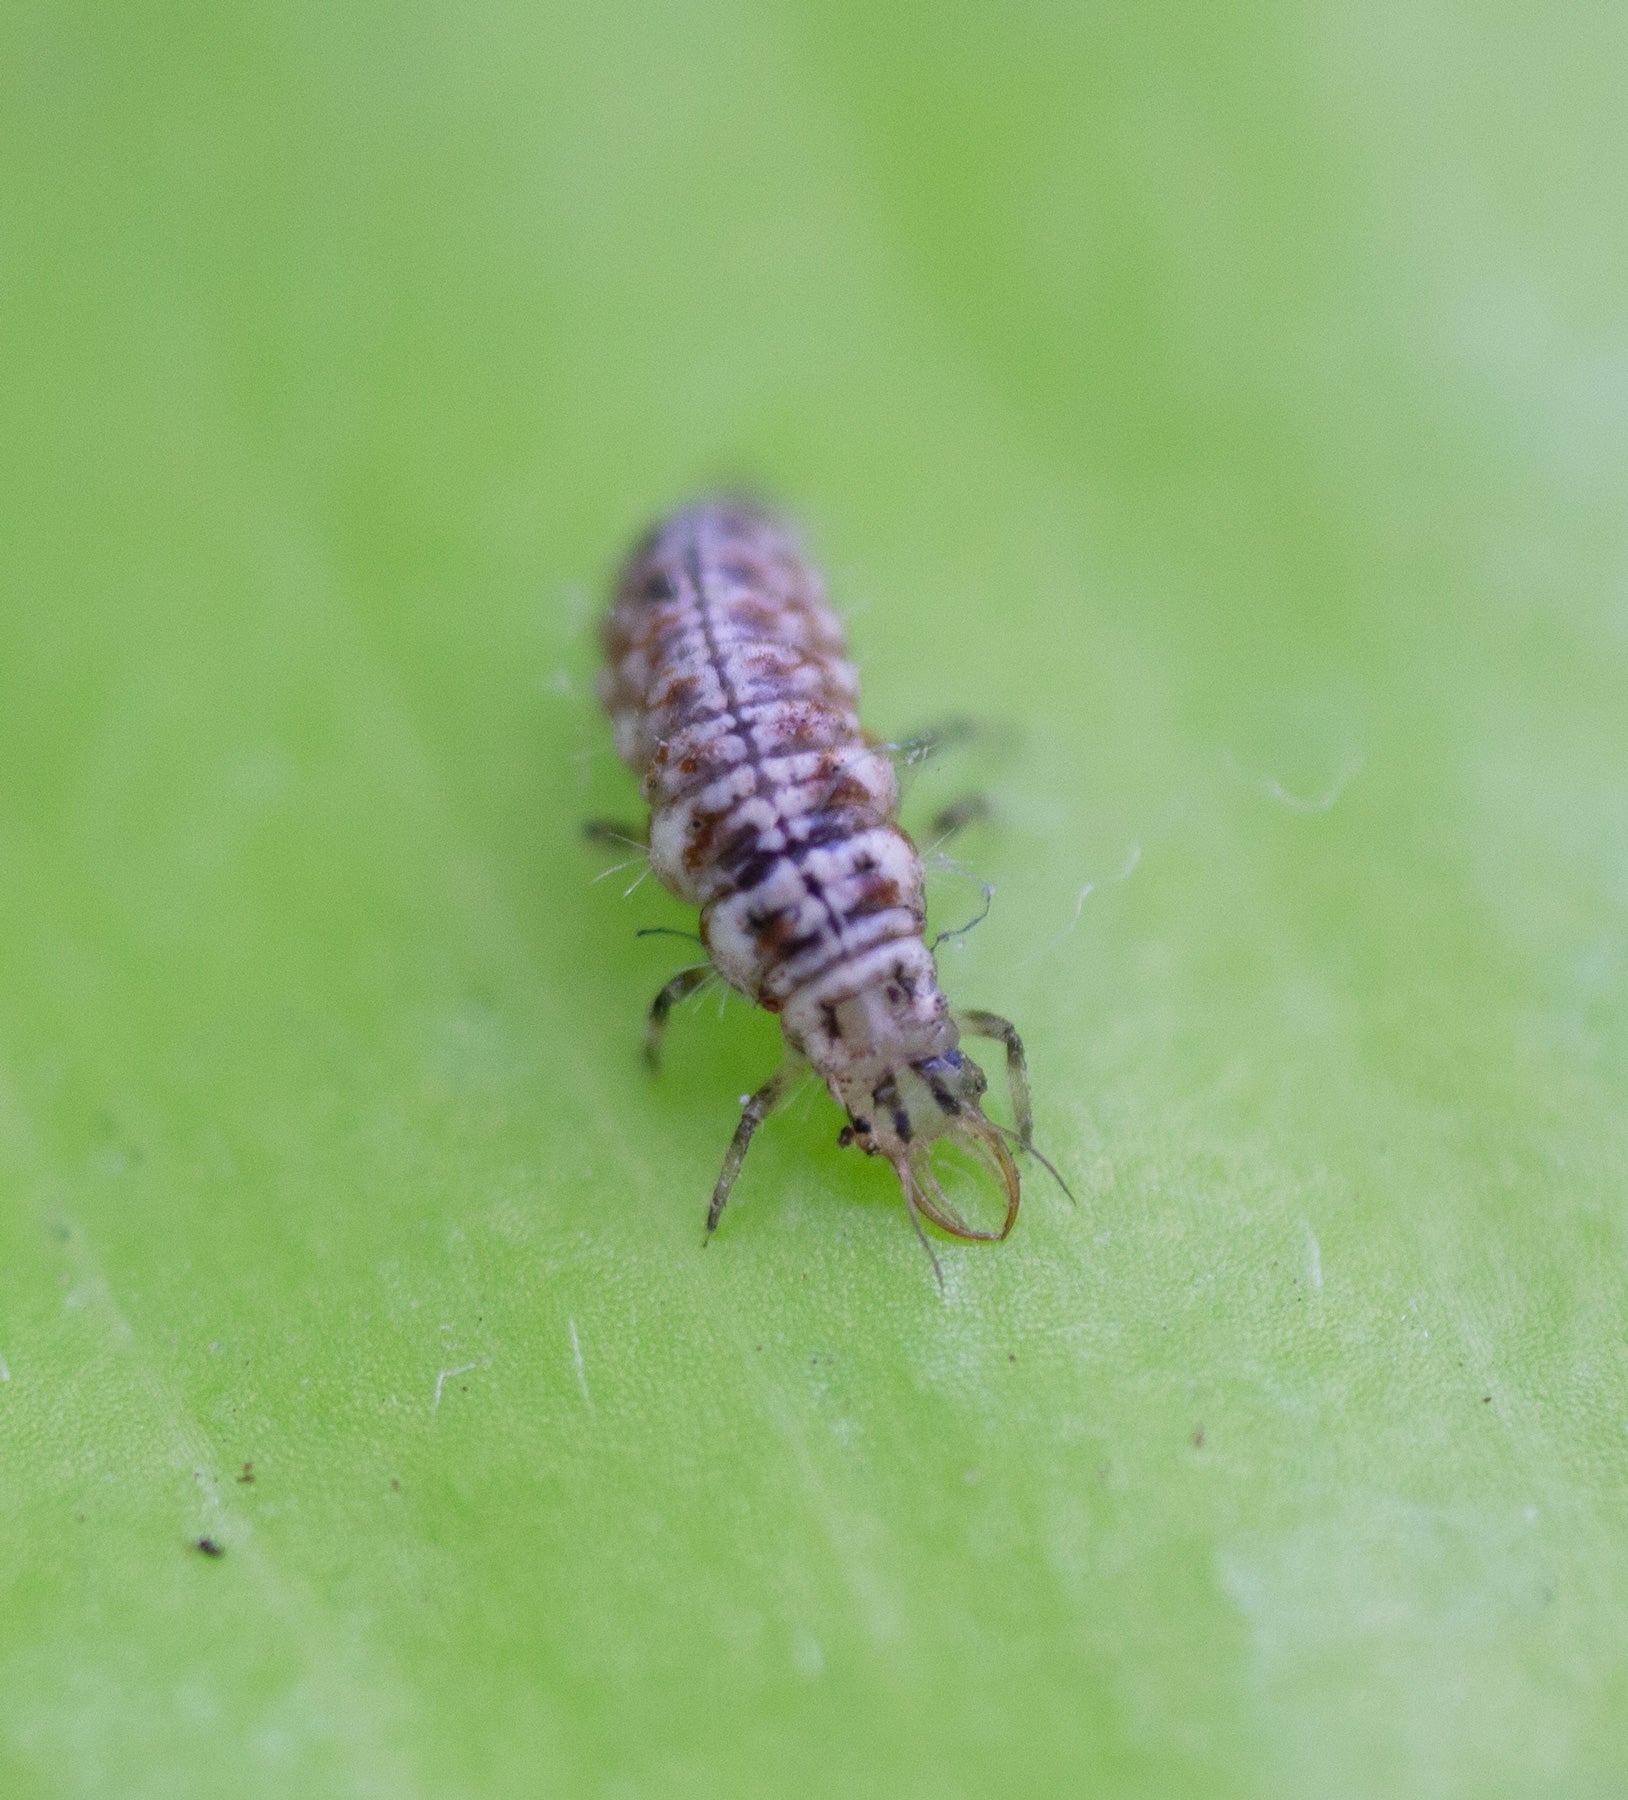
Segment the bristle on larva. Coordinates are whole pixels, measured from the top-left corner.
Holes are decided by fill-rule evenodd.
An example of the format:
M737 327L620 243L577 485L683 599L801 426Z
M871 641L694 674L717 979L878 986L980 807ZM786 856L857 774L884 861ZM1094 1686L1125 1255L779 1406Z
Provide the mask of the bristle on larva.
M700 932L710 963L676 976L651 1010L652 1053L670 1004L714 972L781 1020L788 1060L748 1102L713 1198L707 1229L713 1230L753 1130L809 1064L850 1119L839 1141L888 1158L898 1172L908 1207L957 1238L1004 1238L1018 1214L1019 1178L1001 1133L981 1112L984 1075L966 1055L925 941L922 862L897 821L898 787L890 757L863 735L855 709L858 687L838 619L825 604L820 580L785 523L752 504L711 500L677 511L641 539L626 564L604 627L605 668L599 689L622 757L639 773L650 810L649 865L669 891L700 909ZM949 1205L928 1163L929 1145L956 1137L989 1167L1005 1192L1006 1214L999 1231L975 1231ZM960 1027L1006 1043L1021 1148L1028 1146L1029 1124L1021 1045L1010 1025L990 1014L963 1015Z

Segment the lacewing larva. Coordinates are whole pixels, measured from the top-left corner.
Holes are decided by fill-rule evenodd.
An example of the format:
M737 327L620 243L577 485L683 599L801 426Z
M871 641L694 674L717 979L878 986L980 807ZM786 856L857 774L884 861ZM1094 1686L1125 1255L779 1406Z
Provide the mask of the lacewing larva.
M887 1159L898 1175L909 1216L930 1256L922 1216L954 1238L995 1242L1009 1234L1020 1208L1020 1178L1007 1142L1035 1154L1024 1052L1015 1027L991 1012L951 1010L924 937L923 865L897 820L898 782L889 754L862 731L855 710L858 686L837 617L825 606L821 582L786 523L752 503L710 499L675 512L640 539L625 565L602 633L606 660L599 687L621 757L639 774L649 808L648 863L669 891L698 908L707 961L678 973L651 1006L645 1052L654 1066L670 1008L716 975L780 1018L786 1053L778 1071L746 1100L706 1215L711 1237L756 1128L810 1066L848 1116L838 1142ZM975 1229L952 1207L930 1165L931 1146L948 1138L972 1150L1004 1192L1005 1216L998 1230ZM1004 1047L1016 1127L1012 1132L983 1114L984 1073L959 1046L962 1034L996 1040Z

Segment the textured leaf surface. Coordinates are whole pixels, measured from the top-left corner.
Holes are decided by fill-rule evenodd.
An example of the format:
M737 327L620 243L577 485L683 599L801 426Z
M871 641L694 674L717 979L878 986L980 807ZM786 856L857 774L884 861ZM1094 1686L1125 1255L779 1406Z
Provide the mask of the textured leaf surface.
M0 26L0 295L6 342L0 685L0 1791L21 1796L949 1794L1609 1795L1628 1766L1628 1350L1625 1346L1628 356L1619 13L1250 3L1167 7L308 5L20 7ZM1021 726L1018 748L925 773L911 814L988 779L1000 813L963 851L999 888L993 917L943 959L953 995L1012 1013L1028 1035L1043 1140L1081 1194L1075 1210L1039 1177L1004 1248L945 1246L941 1298L882 1172L835 1151L831 1108L812 1094L763 1135L715 1248L698 1229L737 1098L774 1056L770 1022L702 1002L679 1017L659 1084L637 1067L637 1014L683 947L632 930L683 915L579 844L582 817L632 806L591 699L592 621L608 562L638 520L696 486L747 477L797 503L846 609L879 730L970 711ZM954 924L977 891L946 875L937 907Z

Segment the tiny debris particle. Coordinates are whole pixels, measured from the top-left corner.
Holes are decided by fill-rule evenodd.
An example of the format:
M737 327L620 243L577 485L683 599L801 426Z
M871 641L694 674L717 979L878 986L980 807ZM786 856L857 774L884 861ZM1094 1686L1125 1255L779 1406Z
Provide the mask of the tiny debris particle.
M1201 1422L1195 1429L1192 1436L1192 1442L1195 1449L1203 1449L1205 1442L1205 1429Z
M1491 1393L1483 1396L1482 1404L1490 1404L1492 1400Z
M226 1554L225 1547L210 1536L203 1536L195 1540L193 1546L200 1553L211 1558L221 1558Z
M432 1414L438 1410L445 1382L449 1379L462 1375L474 1369L489 1366L490 1357L439 1372L436 1380L433 1399L430 1410ZM468 1392L467 1385L460 1387L461 1392Z
M242 1466L242 1471L236 1479L239 1485L252 1485L255 1480L254 1469L252 1460L245 1460Z
M1017 1359L1015 1353L1008 1353L1008 1362L1015 1363Z
M392 1476L390 1479L390 1486L393 1491L399 1492L401 1487L399 1478Z

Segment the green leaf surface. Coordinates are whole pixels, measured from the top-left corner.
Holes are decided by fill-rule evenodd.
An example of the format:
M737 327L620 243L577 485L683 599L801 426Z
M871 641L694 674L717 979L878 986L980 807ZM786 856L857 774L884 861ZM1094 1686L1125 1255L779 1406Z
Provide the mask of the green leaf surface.
M0 37L0 1791L9 1796L1053 1795L1610 1796L1628 1770L1628 1112L1628 249L1621 9L1184 0L1166 7L695 4L102 6L23 0ZM773 1021L703 1000L681 1013L659 1082L638 1067L638 1014L684 947L633 930L686 917L579 842L580 820L634 804L592 699L594 616L631 529L682 494L744 478L795 505L846 612L877 730L968 712L1019 726L1016 747L925 770L906 818L984 781L998 810L956 853L999 889L991 919L941 955L952 996L1009 1013L1027 1034L1041 1136L1080 1204L1035 1175L1007 1245L944 1245L941 1296L885 1172L835 1150L830 1103L811 1092L763 1132L713 1248L699 1225L739 1096L772 1066ZM955 924L977 888L946 872L934 916Z

